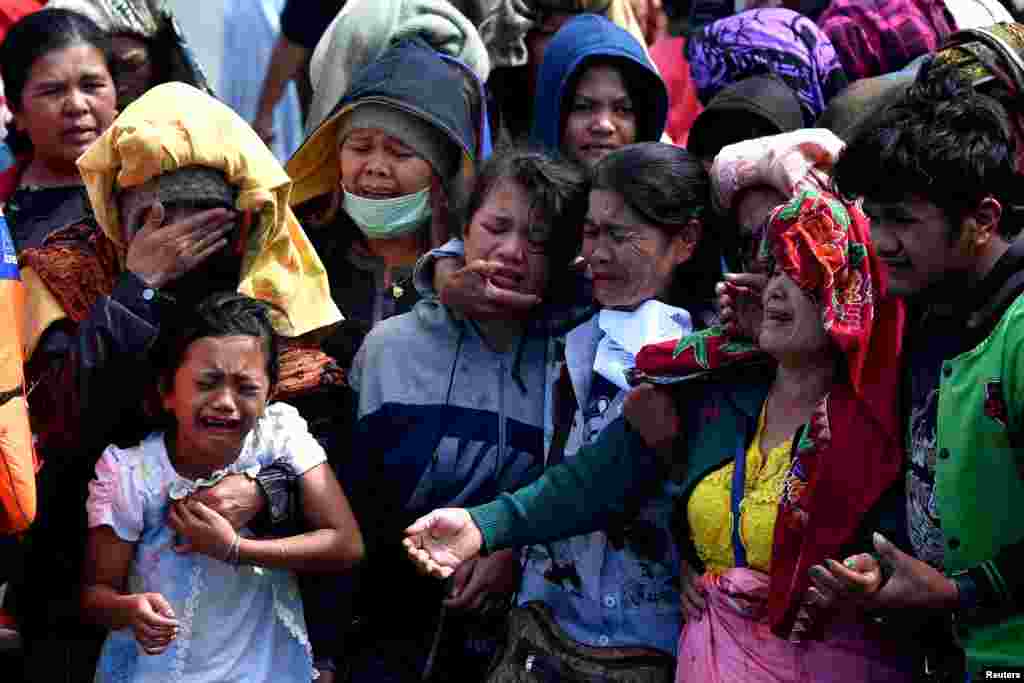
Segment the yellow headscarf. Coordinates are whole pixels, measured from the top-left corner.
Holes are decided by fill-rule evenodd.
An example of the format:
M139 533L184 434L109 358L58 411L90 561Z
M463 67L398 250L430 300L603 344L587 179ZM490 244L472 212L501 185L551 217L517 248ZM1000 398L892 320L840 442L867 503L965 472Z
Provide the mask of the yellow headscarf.
M284 169L248 124L223 103L185 83L168 83L156 86L130 105L77 162L99 225L118 250L123 265L127 245L113 190L138 186L159 175L192 165L211 167L224 173L229 183L238 189L237 210L252 213L252 222L243 259L238 292L278 305L288 316L274 321L280 335L295 337L336 323L344 319L330 295L326 270L288 205L292 183Z

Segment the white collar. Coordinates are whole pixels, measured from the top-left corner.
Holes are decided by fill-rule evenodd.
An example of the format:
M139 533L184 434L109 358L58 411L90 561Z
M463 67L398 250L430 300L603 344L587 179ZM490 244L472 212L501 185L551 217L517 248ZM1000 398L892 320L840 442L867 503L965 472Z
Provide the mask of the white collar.
M598 345L593 368L595 372L625 390L629 388L626 372L635 366L635 356L645 346L679 338L692 332L691 315L684 309L671 306L656 300L648 300L633 311L621 311L602 308L598 318L598 326L604 335Z

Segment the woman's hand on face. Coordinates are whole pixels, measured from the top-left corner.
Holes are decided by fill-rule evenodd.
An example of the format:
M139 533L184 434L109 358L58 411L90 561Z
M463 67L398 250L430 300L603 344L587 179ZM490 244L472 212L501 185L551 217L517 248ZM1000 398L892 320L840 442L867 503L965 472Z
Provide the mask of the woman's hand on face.
M762 294L768 279L766 275L753 273L725 273L725 280L716 286L716 293L718 300L720 322L727 333L733 336L756 341L759 335L763 313Z
M403 544L410 558L421 572L439 578L447 578L455 572L461 564L477 556L483 547L483 536L466 509L457 508L446 508L437 510L419 519L406 529Z
M126 257L126 268L151 287L160 288L178 279L201 264L208 258L228 245L227 235L233 228L237 213L231 210L219 208L199 212L181 221L163 226L165 213L163 205L155 201L143 225L131 238Z
M160 593L143 593L134 595L132 600L130 622L135 638L146 654L157 655L163 652L178 635L179 624L168 601Z
M226 560L237 533L229 522L222 516L196 499L189 497L172 504L168 519L169 526L184 540L174 548L178 553L197 552L219 560Z
M444 602L445 606L458 610L483 611L490 605L502 603L517 588L521 577L521 566L518 553L510 548L482 557L462 563L454 574L451 594Z
M490 278L501 270L501 265L494 262L476 260L442 278L438 290L440 299L442 303L458 310L470 318L480 320L525 318L541 300L538 296L514 291L494 285Z

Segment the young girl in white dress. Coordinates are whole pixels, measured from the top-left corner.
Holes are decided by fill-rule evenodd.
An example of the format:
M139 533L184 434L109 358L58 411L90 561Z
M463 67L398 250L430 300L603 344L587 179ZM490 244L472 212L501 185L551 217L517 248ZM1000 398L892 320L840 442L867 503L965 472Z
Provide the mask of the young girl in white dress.
M235 294L218 294L204 301L163 348L160 400L173 426L150 435L133 448L108 447L98 462L87 505L90 530L83 601L85 615L113 629L103 647L96 682L309 682L314 676L302 607L293 571L340 571L350 568L363 554L362 538L344 494L324 455L294 407L268 402L278 377L277 345L266 304ZM285 538L258 540L246 528L236 531L226 519L189 495L231 474L252 474L272 462L283 463L296 474L307 532Z

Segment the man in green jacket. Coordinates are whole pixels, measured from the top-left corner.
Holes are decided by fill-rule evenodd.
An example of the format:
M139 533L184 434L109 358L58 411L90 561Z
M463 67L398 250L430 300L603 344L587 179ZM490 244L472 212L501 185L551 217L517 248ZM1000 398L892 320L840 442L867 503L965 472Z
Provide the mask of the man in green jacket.
M906 505L913 558L876 534L876 556L857 556L811 569L822 606L841 596L855 596L869 607L921 609L951 615L957 638L965 653L972 680L984 680L988 672L1024 671L1024 508L1024 258L1024 240L1013 241L1024 219L1017 201L1021 180L1022 140L1019 115L1006 107L1006 82L963 70L964 53L955 47L941 51L903 102L890 108L852 141L835 166L834 181L843 194L863 197L875 247L888 267L890 295L905 297L911 312L904 349L907 456ZM1024 26L992 27L1006 43L1024 46ZM974 42L983 58L999 58L981 42ZM974 67L987 67L982 58Z

